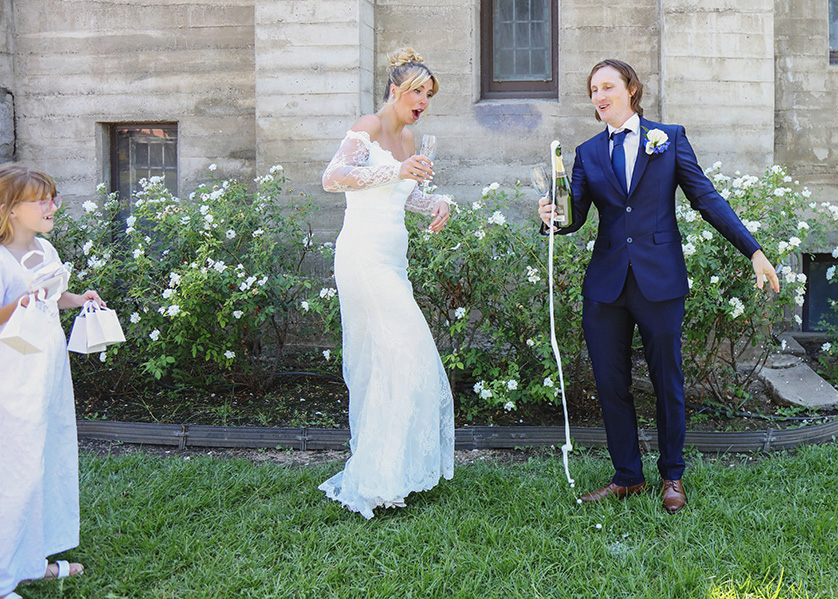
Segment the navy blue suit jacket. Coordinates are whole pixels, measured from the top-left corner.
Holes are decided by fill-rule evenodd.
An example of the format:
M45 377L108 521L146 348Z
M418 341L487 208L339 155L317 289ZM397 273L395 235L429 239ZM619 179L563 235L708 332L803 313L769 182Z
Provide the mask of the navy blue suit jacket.
M721 197L700 167L682 126L657 123L641 118L641 141L628 195L621 190L611 164L607 129L577 147L572 176L574 224L558 231L563 235L578 230L586 220L591 204L595 205L599 213L599 230L582 289L583 296L598 302L614 302L622 291L630 263L642 294L648 301L663 301L685 296L688 291L687 274L675 209L675 192L679 185L695 210L748 258L761 248L726 201ZM645 150L646 132L653 129L660 129L668 135L670 145L663 153L648 155Z

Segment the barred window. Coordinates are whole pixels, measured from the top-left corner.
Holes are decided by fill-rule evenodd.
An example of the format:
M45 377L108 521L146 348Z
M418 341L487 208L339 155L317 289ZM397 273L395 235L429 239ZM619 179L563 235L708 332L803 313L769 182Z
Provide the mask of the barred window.
M557 72L558 50L558 0L481 0L481 60L482 98L516 97L521 98L558 98Z
M117 191L124 211L130 214L130 200L136 192L141 189L139 182L142 178L162 177L167 188L174 196L178 194L177 139L177 123L142 123L140 124L116 124L111 127L111 191Z

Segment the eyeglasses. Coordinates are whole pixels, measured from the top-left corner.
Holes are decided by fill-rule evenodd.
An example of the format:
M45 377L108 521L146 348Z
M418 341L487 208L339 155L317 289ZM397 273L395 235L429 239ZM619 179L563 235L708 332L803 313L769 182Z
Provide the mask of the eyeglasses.
M61 195L56 195L54 197L38 201L28 202L29 203L38 204L40 207L42 212L45 213L49 212L51 204L54 204L56 209L59 209L63 203L63 199Z

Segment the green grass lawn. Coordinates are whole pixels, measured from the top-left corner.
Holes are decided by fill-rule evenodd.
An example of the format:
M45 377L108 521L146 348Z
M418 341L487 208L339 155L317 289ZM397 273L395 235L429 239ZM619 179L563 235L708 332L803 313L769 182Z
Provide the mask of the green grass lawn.
M408 508L382 511L370 522L326 499L316 486L342 466L338 463L300 468L203 457L82 456L82 543L65 556L85 563L87 571L80 579L19 587L23 599L63 597L84 598L250 598L483 597L732 598L834 597L838 588L838 445L804 448L794 454L710 459L693 456L684 480L690 503L682 513L669 517L661 508L657 492L601 505L577 505L576 494L607 481L611 464L597 455L574 455L571 462L578 489L570 489L565 482L560 457L540 456L518 463L479 463L457 468L453 481L444 481L432 491L408 498ZM647 472L658 487L653 461L646 462Z

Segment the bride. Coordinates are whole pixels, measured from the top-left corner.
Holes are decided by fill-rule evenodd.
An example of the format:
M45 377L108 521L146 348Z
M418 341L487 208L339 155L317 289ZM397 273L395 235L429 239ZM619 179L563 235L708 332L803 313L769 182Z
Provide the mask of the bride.
M350 457L342 471L318 486L327 496L370 519L376 506L403 507L407 494L433 488L441 477L453 478L454 425L452 393L429 328L415 300L407 274L407 232L404 222L405 209L433 217L428 230L438 233L449 219L449 205L446 196L425 194L417 184L433 178L432 161L415 153L414 133L407 127L418 120L439 88L437 80L415 51L406 47L389 56L390 66L384 105L377 113L363 116L350 129L323 175L323 189L332 192L346 192L346 207L343 226L336 243L335 275L340 303L343 337L343 374L349 390Z

